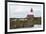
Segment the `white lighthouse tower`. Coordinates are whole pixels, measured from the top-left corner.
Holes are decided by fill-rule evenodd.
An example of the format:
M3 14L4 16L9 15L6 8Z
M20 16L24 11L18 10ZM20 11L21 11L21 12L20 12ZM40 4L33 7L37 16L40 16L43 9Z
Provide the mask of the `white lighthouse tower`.
M27 17L29 18L34 17L33 13L33 9L31 7L31 9L28 13Z

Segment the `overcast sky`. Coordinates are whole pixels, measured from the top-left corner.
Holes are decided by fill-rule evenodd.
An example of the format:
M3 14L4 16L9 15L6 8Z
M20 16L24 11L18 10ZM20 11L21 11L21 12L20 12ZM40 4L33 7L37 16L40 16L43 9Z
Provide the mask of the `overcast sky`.
M42 13L43 9L43 6L39 4L28 4L24 3L26 4L22 3L10 3L9 1L8 5L9 13L9 17L12 18L25 18L30 11L31 7L33 10L34 17L40 17Z

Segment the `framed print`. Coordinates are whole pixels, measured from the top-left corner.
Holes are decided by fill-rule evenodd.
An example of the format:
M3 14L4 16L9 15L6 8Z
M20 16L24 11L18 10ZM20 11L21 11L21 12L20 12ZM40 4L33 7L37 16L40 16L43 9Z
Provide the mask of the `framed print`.
M26 32L37 32L44 31L45 27L44 28L45 22L45 6L44 2L34 2L22 1L13 1L7 0L9 1L5 1L5 30L6 34L8 32L14 33L18 33L19 31L19 33Z

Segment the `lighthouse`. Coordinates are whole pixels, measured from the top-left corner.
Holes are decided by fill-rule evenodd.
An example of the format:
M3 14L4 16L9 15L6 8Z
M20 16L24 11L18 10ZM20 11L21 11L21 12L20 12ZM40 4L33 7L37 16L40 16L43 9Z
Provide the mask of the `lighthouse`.
M31 18L35 16L33 14L33 10L32 7L28 13L27 18Z
M34 20L33 16L34 18L33 12L33 8L31 8L27 15L27 20L26 24L28 25L24 25L28 27L33 27L33 18Z

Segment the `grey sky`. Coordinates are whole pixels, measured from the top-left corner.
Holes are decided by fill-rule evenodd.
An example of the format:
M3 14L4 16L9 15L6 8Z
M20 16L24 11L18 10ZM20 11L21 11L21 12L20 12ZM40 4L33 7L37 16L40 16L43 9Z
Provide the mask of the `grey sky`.
M12 18L25 18L27 15L29 11L30 13L30 9L33 8L33 11L34 17L40 17L42 13L43 8L42 10L43 6L42 5L34 4L29 4L19 3L21 4L17 3L19 4L15 3L9 3L9 7L8 5L9 9L9 17Z

